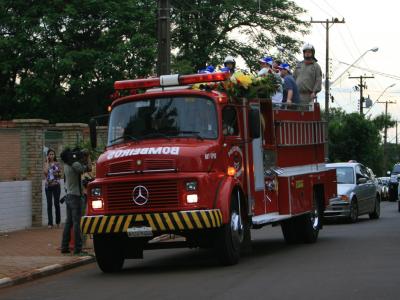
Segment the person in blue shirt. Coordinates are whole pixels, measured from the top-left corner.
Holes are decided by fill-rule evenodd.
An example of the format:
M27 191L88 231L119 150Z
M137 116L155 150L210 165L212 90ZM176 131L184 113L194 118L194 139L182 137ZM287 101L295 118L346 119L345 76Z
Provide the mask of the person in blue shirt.
M283 97L282 102L285 103L292 104L290 103L295 103L295 104L299 103L300 99L298 88L295 80L292 75L289 64L285 63L282 63L279 67L280 71L280 75L283 79L284 83L283 84Z

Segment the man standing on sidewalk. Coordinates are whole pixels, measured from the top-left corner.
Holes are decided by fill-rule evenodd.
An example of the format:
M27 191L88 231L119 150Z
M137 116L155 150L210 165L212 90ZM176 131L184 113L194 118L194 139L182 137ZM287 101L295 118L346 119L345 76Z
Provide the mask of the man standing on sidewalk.
M71 151L68 147L60 154L61 158L64 163L64 167L66 195L67 217L63 233L61 249L61 253L70 253L69 248L69 244L71 236L71 229L73 226L75 242L74 254L79 255L82 251L82 238L80 228L80 221L82 213L82 207L83 203L82 198L81 175L83 173L91 170L91 165L90 158L87 151L81 151L78 147Z
M316 97L317 93L321 91L322 77L322 73L321 68L317 62L317 60L315 57L315 49L313 45L309 44L305 44L303 48L303 55L304 59L302 62L298 63L294 72L293 76L299 89L300 97L300 104L309 104L313 102Z

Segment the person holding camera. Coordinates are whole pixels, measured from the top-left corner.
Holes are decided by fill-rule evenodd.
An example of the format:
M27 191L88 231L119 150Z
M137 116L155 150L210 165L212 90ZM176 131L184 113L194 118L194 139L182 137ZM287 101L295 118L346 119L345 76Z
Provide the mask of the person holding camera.
M66 204L67 214L66 221L63 233L61 249L61 253L70 253L69 244L71 237L71 227L74 231L75 243L74 254L79 255L82 251L82 238L80 228L80 221L82 214L82 207L83 207L81 179L82 174L91 170L91 163L88 151L76 148L71 151L68 147L61 154L61 158L64 163L65 189L66 189Z
M48 227L49 228L53 228L53 199L54 201L55 212L56 220L56 226L59 227L61 219L60 206L60 195L61 189L60 187L61 169L56 157L55 151L52 149L48 149L43 171L46 179L45 186L45 193L47 201Z

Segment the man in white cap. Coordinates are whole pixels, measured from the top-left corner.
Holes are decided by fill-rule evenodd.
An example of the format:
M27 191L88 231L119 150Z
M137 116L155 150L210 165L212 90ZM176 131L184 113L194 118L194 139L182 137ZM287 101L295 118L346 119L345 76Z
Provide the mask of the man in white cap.
M317 62L317 60L315 57L315 49L313 45L309 44L305 44L303 48L303 54L304 60L297 64L293 77L295 78L297 85L299 89L300 97L300 103L304 104L308 104L313 101L317 97L317 93L321 91L322 77L322 73L321 68Z
M272 74L273 72L272 68L273 62L272 58L270 57L264 57L259 60L261 68L262 69L258 72L258 76L265 76L268 74Z

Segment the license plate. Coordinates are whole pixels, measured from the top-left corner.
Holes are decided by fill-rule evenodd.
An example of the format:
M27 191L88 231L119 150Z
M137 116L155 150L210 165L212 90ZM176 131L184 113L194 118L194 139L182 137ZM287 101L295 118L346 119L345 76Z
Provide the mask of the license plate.
M152 228L150 227L143 226L141 227L132 227L127 229L128 238L129 237L152 237L153 235Z

